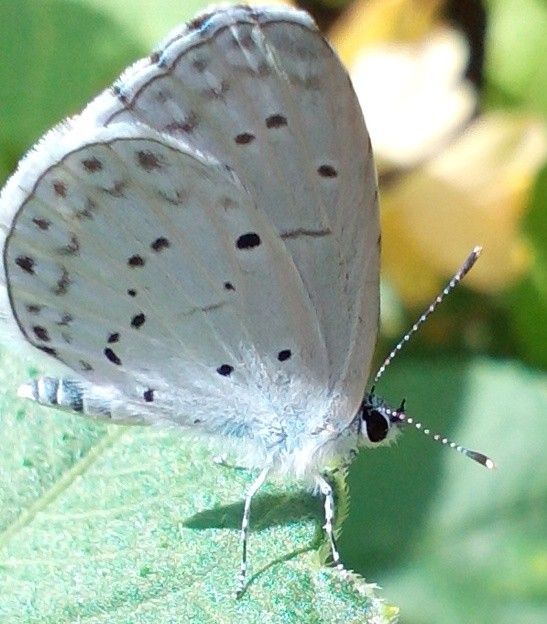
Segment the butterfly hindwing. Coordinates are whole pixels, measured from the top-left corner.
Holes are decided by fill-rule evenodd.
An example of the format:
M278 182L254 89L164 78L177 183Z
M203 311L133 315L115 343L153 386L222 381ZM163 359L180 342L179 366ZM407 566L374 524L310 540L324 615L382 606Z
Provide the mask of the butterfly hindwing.
M1 212L10 225L4 244L4 270L13 320L28 342L95 384L118 387L135 400L148 388L156 390L158 399L168 394L173 408L173 397L205 393L214 398L228 377L245 386L252 371L244 363L250 358L247 349L282 366L278 353L289 350L297 366L305 345L321 345L310 304L299 293L299 280L292 261L272 227L263 219L234 173L223 165L145 127L114 124L108 128L94 129L87 138L79 126L51 134L32 154L2 196ZM305 354L316 362L316 375L325 375L321 349ZM23 189L24 203L13 205L10 189ZM50 141L63 156L52 163ZM263 317L270 332L252 321ZM275 336L285 336L282 343L275 342Z

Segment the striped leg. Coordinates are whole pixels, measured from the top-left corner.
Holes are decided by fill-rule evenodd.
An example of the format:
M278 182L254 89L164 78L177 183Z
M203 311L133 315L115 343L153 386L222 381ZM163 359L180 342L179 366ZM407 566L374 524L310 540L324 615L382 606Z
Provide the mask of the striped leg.
M324 501L325 523L324 528L330 543L333 562L336 568L341 571L344 570L337 547L333 527L333 523L335 510L334 496L332 486L321 476L316 477L316 482L322 495L324 496Z
M269 467L265 467L261 472L257 479L254 481L246 495L241 528L242 559L238 581L238 586L236 594L236 598L240 598L244 594L247 568L247 546L249 530L250 513L252 497L256 494L265 481L269 472Z

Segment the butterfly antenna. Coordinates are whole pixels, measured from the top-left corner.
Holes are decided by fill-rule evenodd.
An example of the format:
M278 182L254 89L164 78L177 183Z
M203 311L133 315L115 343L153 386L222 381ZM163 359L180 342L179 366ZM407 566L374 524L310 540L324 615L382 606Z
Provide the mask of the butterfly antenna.
M481 253L483 247L477 246L472 251L467 258L464 263L451 279L442 291L422 314L391 352L378 370L374 378L373 384L377 383L396 355L417 331L445 298L454 289L473 266Z
M386 412L392 422L399 422L414 426L415 428L442 445L451 448L491 470L496 468L494 461L484 454L471 450L448 439L437 433L432 434L430 429L423 426L421 422L415 421L412 417L408 417L404 411L404 402L398 410L392 410L386 407Z

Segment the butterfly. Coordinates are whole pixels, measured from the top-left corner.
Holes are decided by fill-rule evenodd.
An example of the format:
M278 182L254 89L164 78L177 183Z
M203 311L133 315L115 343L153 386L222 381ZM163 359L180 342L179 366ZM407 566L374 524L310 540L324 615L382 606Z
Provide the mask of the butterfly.
M23 383L18 394L41 403L112 423L174 425L185 435L227 448L238 463L261 471L246 496L241 529L242 555L237 594L245 589L251 499L271 474L288 474L320 492L325 500L325 526L334 565L343 570L333 531L334 495L325 470L334 463L349 461L357 448L389 442L402 425L414 423L401 408L392 409L372 391L364 392L376 341L379 318L380 234L377 181L370 138L346 69L307 13L286 8L233 6L209 11L173 32L153 54L129 67L112 87L103 92L80 113L48 132L22 161L0 196L2 283L0 305L4 335L43 356L54 373ZM440 296L392 353L376 376L376 382L400 347L471 267L479 253L476 249ZM435 436L490 468L489 458Z

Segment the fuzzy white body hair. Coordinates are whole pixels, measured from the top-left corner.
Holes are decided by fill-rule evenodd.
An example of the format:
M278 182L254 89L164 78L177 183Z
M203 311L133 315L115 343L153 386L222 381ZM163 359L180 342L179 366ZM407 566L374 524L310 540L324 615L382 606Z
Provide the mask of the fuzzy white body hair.
M233 384L233 391L228 395L219 392L218 387L208 385L196 374L192 392L182 392L172 385L168 392L161 392L166 384L159 378L148 380L168 399L156 402L148 408L130 400L114 386L99 386L85 383L82 387L90 410L98 418L121 424L147 424L178 429L185 437L205 442L212 450L227 453L237 464L251 469L271 466L273 474L283 474L311 484L315 476L334 461L344 457L357 446L356 429L350 425L358 408L341 395L328 393L325 389L312 385L305 372L297 377L280 372L275 363L242 348L245 357L243 367L252 372L249 383Z

